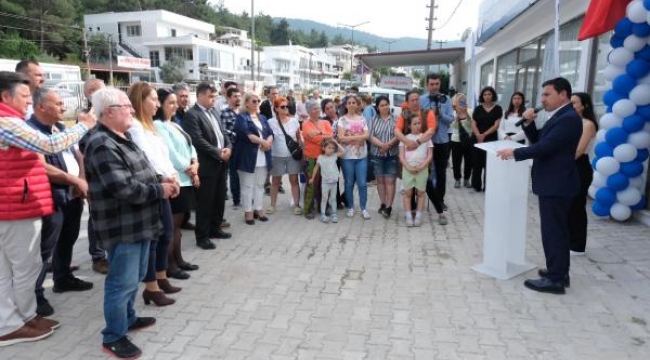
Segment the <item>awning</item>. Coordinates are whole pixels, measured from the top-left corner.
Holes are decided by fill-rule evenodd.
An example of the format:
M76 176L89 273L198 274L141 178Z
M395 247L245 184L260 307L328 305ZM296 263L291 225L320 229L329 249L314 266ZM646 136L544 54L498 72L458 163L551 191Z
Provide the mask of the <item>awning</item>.
M365 65L374 69L382 67L416 66L441 64L441 65L454 63L459 59L464 59L465 47L456 47L454 48L446 48L430 50L409 51L367 54L359 54L354 56Z

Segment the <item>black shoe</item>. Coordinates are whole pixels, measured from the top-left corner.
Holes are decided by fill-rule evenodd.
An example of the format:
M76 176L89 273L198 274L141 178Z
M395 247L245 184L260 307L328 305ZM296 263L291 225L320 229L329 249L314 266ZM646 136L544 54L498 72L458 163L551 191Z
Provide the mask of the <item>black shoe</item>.
M194 224L188 221L181 224L181 229L194 231L196 228Z
M112 355L118 358L125 359L134 359L140 356L142 352L137 346L133 344L127 336L124 337L112 342L102 344L105 353Z
M563 282L554 282L547 278L543 277L539 279L529 279L524 281L524 286L532 290L540 292L556 294L565 294L565 287Z
M385 219L389 219L391 215L392 211L392 206L390 206L385 208L382 214Z
M47 317L53 315L54 311L53 307L51 306L49 302L45 297L41 296L36 296L37 304L36 313L41 316L43 317Z
M86 281L80 279L73 276L71 276L66 279L61 281L55 282L53 288L53 292L57 293L61 293L69 291L85 291L89 290L93 288L93 283Z
M442 207L443 211L447 211L448 209L446 204L444 203L443 202Z
M207 239L202 241L197 241L197 246L202 249L205 250L211 250L216 249L216 245L209 240Z
M383 204L382 203L378 211L379 214L383 215L386 208L387 207Z
M194 271L199 269L199 266L197 265L186 262L185 262L178 265L178 268L185 271Z
M541 277L546 278L548 277L548 270L546 269L539 269L538 271L538 275ZM567 274L564 279L564 286L567 288L571 287L570 286L570 276Z
M227 239L231 238L232 235L229 233L220 230L215 233L211 237L219 239Z
M156 322L156 318L152 317L137 317L135 322L130 326L128 327L128 331L140 330L141 329L147 328L154 325Z
M167 277L172 278L180 280L186 280L190 278L190 275L184 271L177 267L176 269L168 269L167 272Z

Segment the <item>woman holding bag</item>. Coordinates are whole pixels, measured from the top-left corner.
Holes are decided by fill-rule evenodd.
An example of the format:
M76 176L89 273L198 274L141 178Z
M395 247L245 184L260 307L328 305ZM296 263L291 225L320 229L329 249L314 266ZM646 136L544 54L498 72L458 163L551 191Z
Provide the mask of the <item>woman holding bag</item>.
M302 210L299 205L299 195L300 191L298 181L298 176L301 171L301 161L302 155L300 129L300 124L298 120L290 115L287 98L282 97L277 97L274 101L274 112L276 116L268 121L270 127L273 133L272 158L272 167L270 172L271 178L271 188L270 192L271 204L267 209L266 213L271 214L276 211L277 198L283 175L289 175L289 179L295 215L302 215ZM296 154L296 150L299 157Z

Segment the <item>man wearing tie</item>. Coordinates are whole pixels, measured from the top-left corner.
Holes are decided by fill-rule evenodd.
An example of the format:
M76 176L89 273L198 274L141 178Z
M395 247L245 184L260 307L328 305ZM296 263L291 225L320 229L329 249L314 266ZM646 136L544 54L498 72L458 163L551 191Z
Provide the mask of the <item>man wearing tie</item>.
M524 281L524 285L534 291L563 294L569 285L570 237L568 224L569 210L572 198L577 195L580 186L579 175L575 166L574 157L582 132L582 120L570 103L572 92L570 83L565 78L556 78L543 83L542 103L550 118L539 131L533 122L535 116L534 109L528 109L522 114L525 120L523 129L531 144L530 146L516 149L504 149L497 152L497 156L503 159L513 158L517 161L534 159L531 172L533 193L537 195L539 199L541 230L547 269L539 270L540 279Z
M221 229L224 214L226 193L226 179L228 168L228 161L231 155L232 145L228 136L224 136L225 132L224 125L214 111L214 106L217 93L217 89L211 84L204 82L197 85L197 103L185 113L182 124L183 129L188 133L197 152L199 164L199 177L201 184L197 191L196 224L195 234L197 246L206 250L216 248L215 244L211 242L210 238L226 239L232 236Z

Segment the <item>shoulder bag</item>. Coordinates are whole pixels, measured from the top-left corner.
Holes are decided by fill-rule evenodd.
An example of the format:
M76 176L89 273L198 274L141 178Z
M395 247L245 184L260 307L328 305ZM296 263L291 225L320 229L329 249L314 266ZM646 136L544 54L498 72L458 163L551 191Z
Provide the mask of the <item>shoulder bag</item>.
M292 139L287 133L283 126L282 121L278 118L276 118L281 129L284 135L287 147L293 159L297 161L301 161L303 156L303 152L302 148L299 143Z

